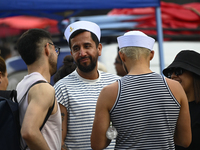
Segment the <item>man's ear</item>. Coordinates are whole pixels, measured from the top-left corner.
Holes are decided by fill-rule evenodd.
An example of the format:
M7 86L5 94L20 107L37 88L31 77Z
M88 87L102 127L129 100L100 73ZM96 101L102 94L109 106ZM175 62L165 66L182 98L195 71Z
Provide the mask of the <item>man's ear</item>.
M154 56L154 52L153 49L150 53L150 60L152 60Z
M102 48L102 44L100 42L97 48L98 52L98 56L101 56Z
M124 63L125 59L124 53L123 53L120 51L119 50L119 55L122 61L123 61Z
M50 54L50 44L48 42L45 47L45 53L48 57Z

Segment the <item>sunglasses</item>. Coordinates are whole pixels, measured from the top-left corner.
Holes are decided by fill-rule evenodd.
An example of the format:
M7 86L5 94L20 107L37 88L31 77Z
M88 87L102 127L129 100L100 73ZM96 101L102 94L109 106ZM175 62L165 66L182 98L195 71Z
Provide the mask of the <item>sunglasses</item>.
M116 59L115 60L114 64L122 64L122 62Z
M185 70L181 68L173 68L170 70L169 71L167 75L168 78L171 78L171 76L173 73L177 76L182 75L183 74Z
M59 47L54 44L49 42L49 44L54 45L55 49L55 50L58 56L60 53L60 47Z

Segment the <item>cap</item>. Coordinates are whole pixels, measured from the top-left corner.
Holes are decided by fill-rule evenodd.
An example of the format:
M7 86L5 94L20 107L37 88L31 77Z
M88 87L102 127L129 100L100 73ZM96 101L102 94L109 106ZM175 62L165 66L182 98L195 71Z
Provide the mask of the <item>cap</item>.
M69 25L66 29L64 33L65 36L68 42L69 42L70 36L76 31L81 29L89 31L93 33L97 36L97 37L100 42L101 32L100 27L95 23L88 21L79 21L75 22Z
M163 70L163 74L167 77L168 73L174 68L178 68L178 67L186 70L196 74L200 76L200 53L198 53L192 50L183 50L179 52L176 56L174 60L168 67Z
M122 36L120 36L117 38L118 44L120 49L124 47L131 47L129 46L139 47L148 48L146 49L152 50L155 42L155 39L152 38L143 33L144 32L138 31L130 31L126 33Z

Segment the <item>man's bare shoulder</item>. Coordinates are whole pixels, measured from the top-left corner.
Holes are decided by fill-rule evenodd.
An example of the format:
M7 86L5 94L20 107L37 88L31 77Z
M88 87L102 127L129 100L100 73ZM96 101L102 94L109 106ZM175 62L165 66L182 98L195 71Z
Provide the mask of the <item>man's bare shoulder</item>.
M31 99L40 98L38 99L43 98L48 98L46 99L50 98L50 99L55 95L55 91L53 87L54 86L52 86L48 83L41 83L34 85L30 90L28 94Z
M98 103L101 104L103 105L101 106L105 106L106 105L109 110L110 110L115 102L116 98L117 98L118 90L118 82L115 82L111 84L104 87L101 92L98 99Z
M118 82L117 81L115 82L110 84L104 87L102 90L103 93L111 94L113 94L109 92L114 91L112 92L116 91L114 92L118 91Z

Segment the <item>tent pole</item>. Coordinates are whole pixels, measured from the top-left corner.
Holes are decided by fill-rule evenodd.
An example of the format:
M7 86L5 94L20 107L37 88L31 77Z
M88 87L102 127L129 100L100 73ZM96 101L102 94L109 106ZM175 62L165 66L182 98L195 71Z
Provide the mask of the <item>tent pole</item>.
M157 30L157 38L158 36L157 40L158 38L159 53L160 68L160 72L162 76L163 75L162 71L164 68L164 61L163 46L163 34L162 25L161 12L160 7L156 7L156 14Z

